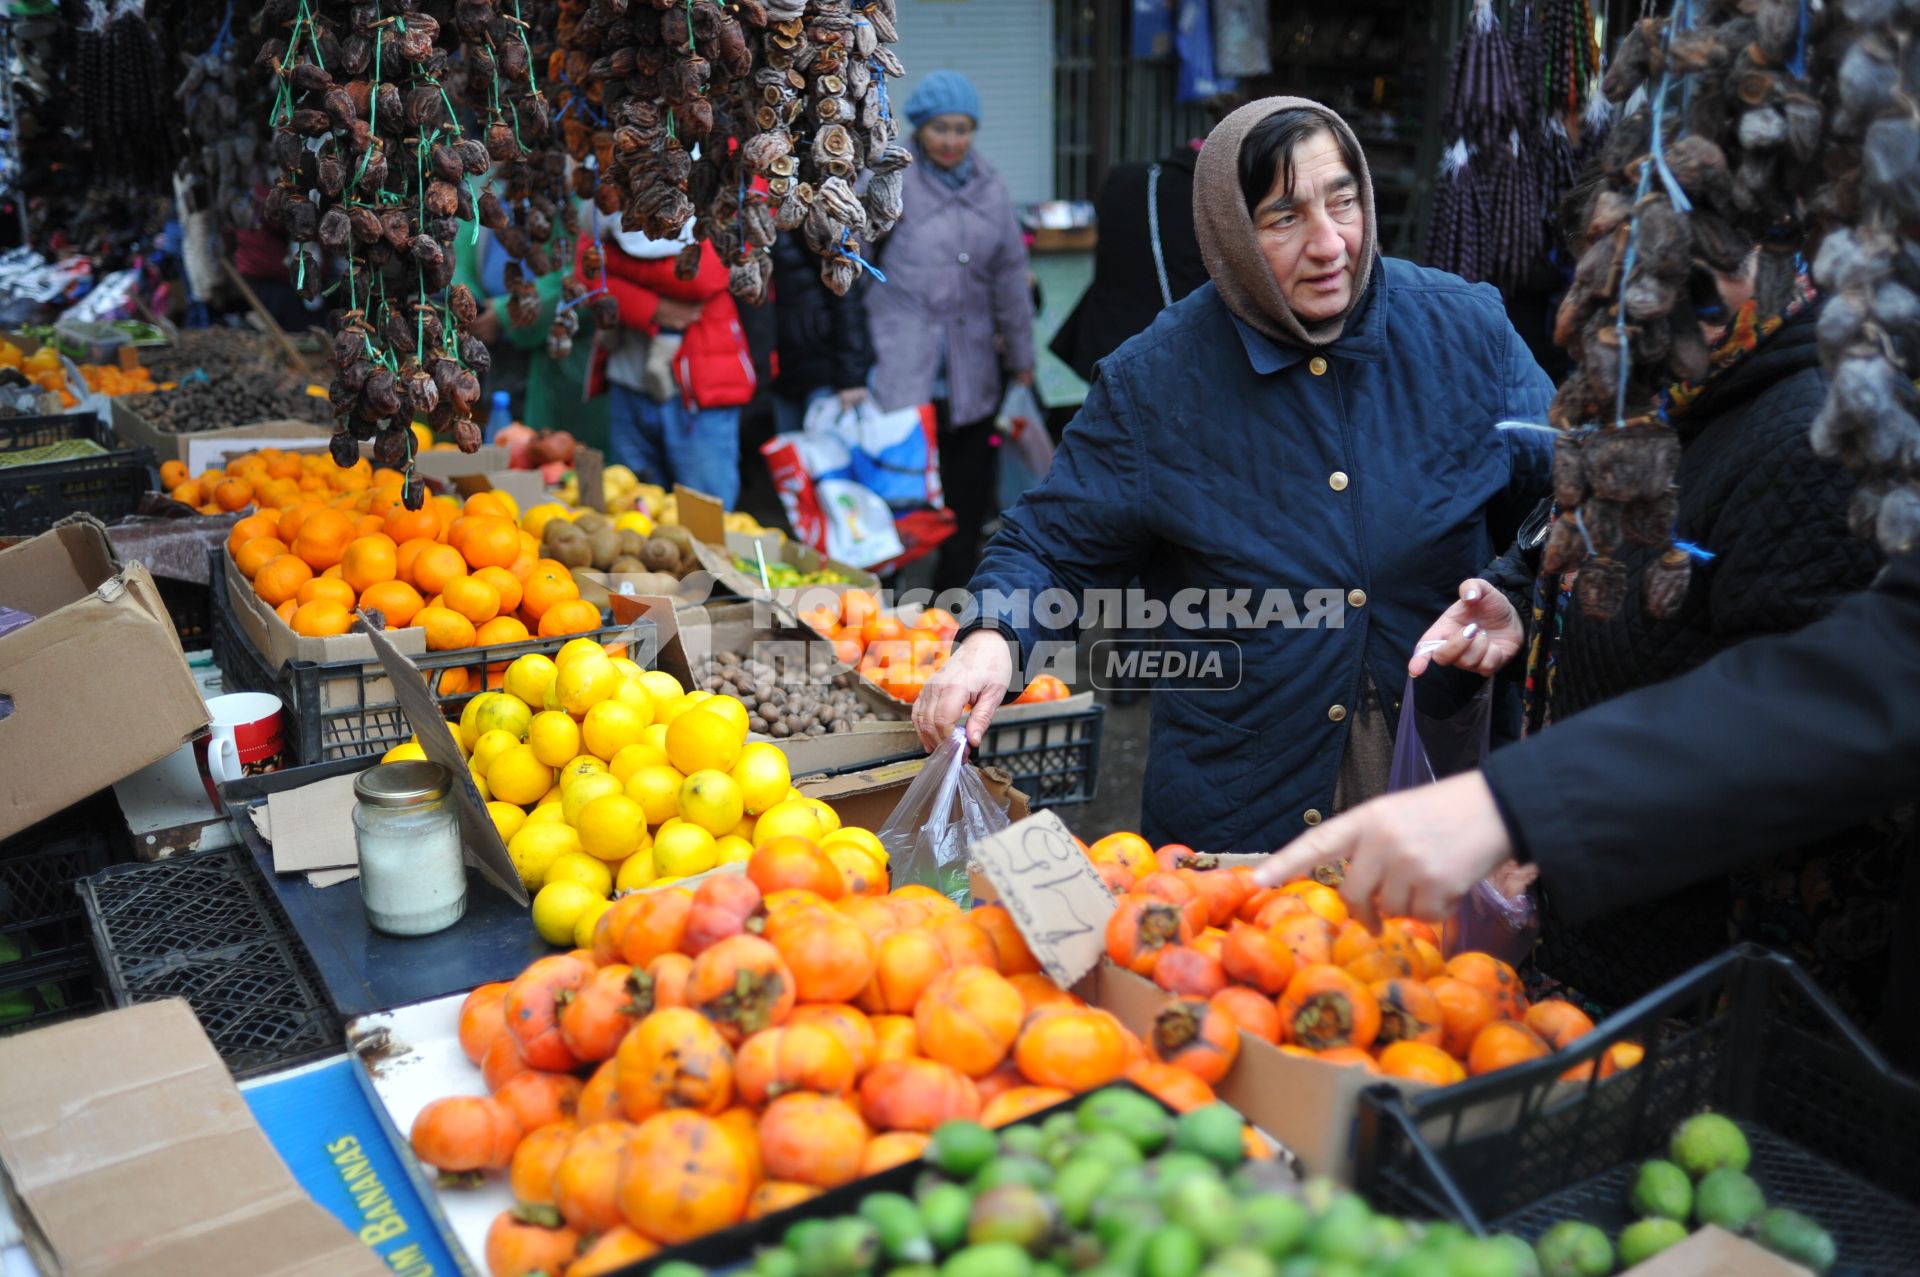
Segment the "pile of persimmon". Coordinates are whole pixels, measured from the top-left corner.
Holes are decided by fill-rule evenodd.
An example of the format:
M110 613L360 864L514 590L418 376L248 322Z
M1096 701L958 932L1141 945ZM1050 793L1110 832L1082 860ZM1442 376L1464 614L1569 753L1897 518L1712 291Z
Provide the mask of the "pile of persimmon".
M1152 1060L1145 1045L1107 1012L1088 1007L1047 980L1002 906L963 911L931 889L908 885L885 895L851 894L829 861L801 864L790 838L756 851L745 874L622 896L597 921L592 947L539 959L513 981L475 989L461 1010L460 1041L488 1094L441 1098L422 1111L411 1130L415 1155L442 1172L505 1172L517 1204L496 1220L488 1252L494 1274L597 1273L601 1252L627 1259L800 1202L825 1189L918 1157L935 1127L953 1117L999 1126L1125 1076L1184 1111L1213 1101L1212 1089L1190 1071Z
M175 487L182 500L199 494L180 490L204 484L222 510L263 506L235 523L226 541L233 567L298 635L321 637L348 633L357 608L378 614L386 630L421 627L429 650L458 650L596 630L602 622L598 607L584 600L568 566L540 556L539 542L519 526L512 499L498 492L477 493L464 501L437 495L416 511L403 507L399 472L374 468L364 458L353 468L339 469L328 459L263 450Z
M1106 929L1107 954L1115 963L1152 980L1173 995L1146 1042L1150 1053L1216 1084L1233 1064L1242 1032L1300 1054L1389 1076L1443 1085L1545 1056L1594 1030L1586 1013L1561 998L1529 1003L1517 972L1503 960L1475 951L1444 958L1434 929L1416 918L1387 918L1375 934L1351 919L1337 890L1311 878L1260 890L1246 867L1216 867L1212 858L1175 844L1155 850L1139 836L1122 832L1096 841L1087 852L1119 901ZM1597 1061L1602 1077L1639 1061L1640 1048L1623 1042Z

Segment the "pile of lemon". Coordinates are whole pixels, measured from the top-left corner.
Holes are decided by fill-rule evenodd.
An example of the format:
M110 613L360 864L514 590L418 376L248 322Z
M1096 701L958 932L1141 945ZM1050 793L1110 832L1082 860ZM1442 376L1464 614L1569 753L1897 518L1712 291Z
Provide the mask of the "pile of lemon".
M554 945L587 947L596 921L616 894L668 885L727 864L744 863L758 846L781 836L802 836L830 851L856 852L872 858L871 877L884 879L888 854L872 831L843 825L829 805L794 790L786 756L770 742L748 742L748 716L740 701L703 690L688 693L670 673L647 670L585 638L570 641L552 658L527 654L507 666L501 691L482 693L467 704L453 733L518 873L534 896L533 921L541 936ZM382 761L425 757L416 740L390 749Z

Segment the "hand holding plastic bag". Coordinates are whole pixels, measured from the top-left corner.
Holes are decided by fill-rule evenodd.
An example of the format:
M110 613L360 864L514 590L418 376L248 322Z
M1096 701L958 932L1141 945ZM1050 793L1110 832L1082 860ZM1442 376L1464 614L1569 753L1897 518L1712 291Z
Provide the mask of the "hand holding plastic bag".
M878 834L890 858L891 883L895 887L911 882L932 887L964 907L968 897L967 850L975 843L1005 830L1011 823L1003 806L995 800L977 772L966 764L967 743L964 728L955 728L928 760Z
M1461 705L1445 703L1442 678L1417 679L1409 675L1402 700L1402 713L1387 784L1388 793L1408 789L1479 767L1489 752L1493 682L1488 680ZM1464 951L1481 951L1517 966L1529 953L1539 931L1537 913L1525 888L1526 876L1497 872L1476 884L1465 896L1443 929L1442 952L1449 957Z

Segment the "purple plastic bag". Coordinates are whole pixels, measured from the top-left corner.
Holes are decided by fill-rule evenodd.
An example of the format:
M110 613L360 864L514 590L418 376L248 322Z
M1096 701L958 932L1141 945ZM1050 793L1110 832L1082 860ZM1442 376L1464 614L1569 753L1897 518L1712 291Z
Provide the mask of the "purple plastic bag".
M1421 710L1420 681L1408 676L1387 786L1388 793L1408 789L1479 767L1489 752L1493 682L1489 680L1459 708L1432 706L1437 697L1428 695L1429 710ZM1507 896L1488 879L1477 883L1462 900L1442 930L1442 952L1447 958L1464 951L1484 952L1516 966L1527 957L1539 933L1538 919L1530 895Z
M22 611L0 606L0 636L3 636L30 623L36 618L32 615Z

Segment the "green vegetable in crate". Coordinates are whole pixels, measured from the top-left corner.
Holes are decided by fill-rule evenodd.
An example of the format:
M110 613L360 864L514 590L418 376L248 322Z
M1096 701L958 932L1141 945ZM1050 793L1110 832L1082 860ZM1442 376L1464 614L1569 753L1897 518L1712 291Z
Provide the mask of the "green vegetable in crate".
M792 565L772 560L766 562L766 583L774 589L795 588L812 585L850 584L849 578L837 570L825 568L805 573ZM757 560L736 554L733 561L738 570L757 579L760 577L760 565Z
M1830 1270L1837 1258L1836 1246L1830 1234L1815 1221L1799 1212L1784 1208L1772 1208L1761 1214L1754 1227L1753 1239L1769 1250L1822 1274Z
M1614 1246L1604 1232L1593 1225L1582 1221L1568 1220L1554 1225L1537 1241L1535 1251L1544 1277L1605 1277L1614 1270Z
M1651 1160L1641 1166L1630 1194L1630 1205L1642 1218L1661 1217L1683 1221L1692 1214L1694 1190L1691 1178L1678 1166L1665 1160Z
M1629 1269L1686 1238L1688 1234L1686 1226L1678 1220L1660 1217L1638 1220L1621 1231L1618 1246L1621 1264Z
M1709 1173L1701 1179L1694 1193L1694 1216L1701 1226L1714 1225L1736 1232L1744 1232L1766 1209L1766 1200L1758 1184L1744 1172L1730 1168L1722 1168Z
M1722 1114L1702 1113L1684 1121L1672 1137L1670 1152L1673 1161L1696 1179L1713 1170L1725 1167L1743 1172L1751 1162L1751 1151L1745 1135L1735 1123Z

